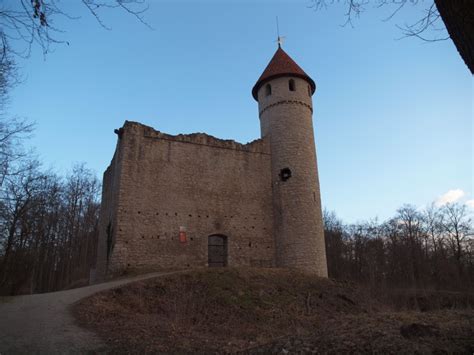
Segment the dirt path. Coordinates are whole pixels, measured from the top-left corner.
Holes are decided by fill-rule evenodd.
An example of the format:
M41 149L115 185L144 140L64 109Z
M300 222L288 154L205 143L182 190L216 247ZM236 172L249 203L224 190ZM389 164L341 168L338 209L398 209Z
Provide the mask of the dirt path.
M100 352L105 350L105 344L94 334L76 325L75 320L70 312L70 306L77 301L100 291L112 288L135 281L151 278L172 273L157 272L148 274L65 291L41 294L10 297L0 297L0 355L7 354L30 353L43 354L85 353L89 351L95 351Z

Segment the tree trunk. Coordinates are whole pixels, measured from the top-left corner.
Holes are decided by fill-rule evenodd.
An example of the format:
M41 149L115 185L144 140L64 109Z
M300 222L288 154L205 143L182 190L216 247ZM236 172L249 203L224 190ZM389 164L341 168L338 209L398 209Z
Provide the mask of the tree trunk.
M472 74L474 74L474 0L435 0L435 3L448 32L456 47L459 53L468 67Z

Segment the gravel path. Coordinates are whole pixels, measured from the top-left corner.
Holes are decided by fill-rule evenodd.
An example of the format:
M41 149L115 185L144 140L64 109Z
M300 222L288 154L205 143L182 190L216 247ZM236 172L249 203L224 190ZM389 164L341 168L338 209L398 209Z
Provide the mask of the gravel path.
M61 354L95 352L105 352L105 344L94 334L78 326L70 311L70 306L77 301L100 291L120 286L131 282L173 273L157 272L70 290L49 293L10 297L0 297L0 355L9 354Z

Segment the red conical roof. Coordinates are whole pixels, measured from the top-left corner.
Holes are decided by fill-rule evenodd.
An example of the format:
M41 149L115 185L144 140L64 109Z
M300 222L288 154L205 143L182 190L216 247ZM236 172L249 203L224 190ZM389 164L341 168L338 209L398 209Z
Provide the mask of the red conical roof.
M279 45L279 47L272 58L262 74L254 86L252 90L252 95L257 101L257 94L260 87L266 82L275 78L285 76L294 76L302 78L308 81L312 89L312 93L314 93L316 87L314 82L283 49Z

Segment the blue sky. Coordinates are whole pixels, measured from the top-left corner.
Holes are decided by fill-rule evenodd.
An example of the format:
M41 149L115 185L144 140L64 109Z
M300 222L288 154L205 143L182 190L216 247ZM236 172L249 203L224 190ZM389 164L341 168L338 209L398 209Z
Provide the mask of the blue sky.
M395 27L419 18L423 7L408 7L391 21L381 21L390 13L390 9L368 9L355 23L355 28L340 26L345 22L343 6L335 4L320 12L309 8L310 1L151 1L145 19L154 29L148 29L132 17L118 11L103 12L102 20L113 30L104 30L84 9L70 1L62 3L69 13L80 16L78 20L56 19L55 25L66 31L57 36L71 44L54 46L54 51L44 58L39 48L35 48L30 58L19 61L24 80L11 94L10 113L36 121L37 127L31 143L47 167L64 174L75 162L84 162L101 176L112 157L116 142L114 131L126 120L138 121L170 134L201 132L244 143L260 137L257 104L251 96L251 88L276 50L275 16L279 17L281 35L287 36L283 48L316 82L314 121L323 205L348 222L377 217L387 219L405 202L423 206L442 197L463 202L473 199L473 98L472 77L451 41L428 43L412 38L398 40L403 34Z

